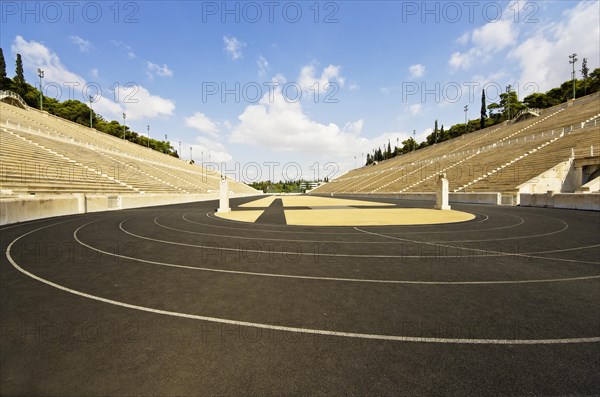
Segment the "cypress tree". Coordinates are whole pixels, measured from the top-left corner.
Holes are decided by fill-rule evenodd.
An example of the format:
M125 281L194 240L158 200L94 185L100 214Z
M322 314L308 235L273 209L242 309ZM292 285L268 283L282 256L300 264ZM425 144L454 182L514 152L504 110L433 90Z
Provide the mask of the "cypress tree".
M486 97L485 92L486 91L482 89L481 109L480 125L480 129L483 129L485 126L485 120L487 116Z
M583 58L581 70L582 78L583 76L584 88L584 95L588 94L587 93L587 81L589 77L589 70L587 66L587 58Z
M23 67L22 59L20 54L17 54L16 61L16 75L14 79L15 83L15 87L18 94L22 96L24 94L25 88L25 81Z
M4 57L2 48L0 48L0 89L5 90L3 89L7 89L6 84L7 77L6 70L6 65Z

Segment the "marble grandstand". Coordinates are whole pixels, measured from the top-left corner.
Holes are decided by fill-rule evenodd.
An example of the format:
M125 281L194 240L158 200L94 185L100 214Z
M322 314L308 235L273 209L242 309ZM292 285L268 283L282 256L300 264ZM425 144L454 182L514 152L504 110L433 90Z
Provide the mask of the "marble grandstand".
M14 212L14 207L35 199L49 201L60 207L60 202L71 196L80 201L75 212L79 213L93 210L114 209L139 206L169 204L217 198L221 175L207 167L202 167L72 122L29 107L15 94L4 91L0 99L0 193L3 215L2 223L11 223L9 212ZM232 197L250 196L262 193L244 184L230 179L228 183ZM16 222L33 218L18 216ZM101 197L107 205L98 205ZM29 208L32 217L36 210Z
M547 189L558 192L597 191L600 147L600 97L597 93L553 107L533 112L529 118L520 118L468 134L372 165L362 167L351 171L313 190L311 194L335 195L352 194L376 195L389 194L431 193L435 191L436 176L443 172L448 176L451 193L475 193L494 192L517 199L519 193L545 193Z

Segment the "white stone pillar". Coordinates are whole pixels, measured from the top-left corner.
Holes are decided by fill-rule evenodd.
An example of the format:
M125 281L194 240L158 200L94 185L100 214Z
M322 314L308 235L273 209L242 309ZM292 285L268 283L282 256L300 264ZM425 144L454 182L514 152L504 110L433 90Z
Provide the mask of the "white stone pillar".
M77 193L76 192L75 197L77 197L78 207L78 212L79 214L83 214L87 213L86 202L86 195L83 193Z
M436 202L435 209L444 210L450 210L451 208L449 204L449 187L447 178L445 173L438 176L437 184L436 197Z
M231 210L229 206L229 192L228 181L226 178L222 178L220 182L220 203L219 208L217 212L222 213L226 213L231 212Z

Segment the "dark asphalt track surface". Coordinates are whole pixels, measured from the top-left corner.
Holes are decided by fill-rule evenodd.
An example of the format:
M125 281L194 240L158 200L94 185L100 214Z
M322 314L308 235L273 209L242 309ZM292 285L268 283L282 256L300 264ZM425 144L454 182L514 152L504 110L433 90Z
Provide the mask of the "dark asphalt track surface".
M257 225L214 218L217 201L45 219L1 228L2 260L0 267L0 394L5 395L117 396L152 395L299 395L529 395L600 394L600 216L598 212L475 205L453 205L453 209L476 213L476 219L460 224L378 227L304 227L280 225L280 210L265 214ZM406 202L401 205L431 207L431 203ZM234 206L252 199L232 200Z

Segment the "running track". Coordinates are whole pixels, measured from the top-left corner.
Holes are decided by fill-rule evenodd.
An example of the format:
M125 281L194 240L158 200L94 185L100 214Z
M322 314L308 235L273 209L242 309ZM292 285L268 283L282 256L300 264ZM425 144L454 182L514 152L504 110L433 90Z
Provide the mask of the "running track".
M233 222L214 218L215 201L209 202L63 217L6 226L1 229L3 259L0 268L1 349L0 386L1 395L395 395L600 394L600 224L598 212L474 205L453 205L453 209L475 213L476 219L464 223L429 226L343 227L301 227ZM431 206L427 203L411 202L401 206ZM231 202L236 205L252 200L241 199Z

